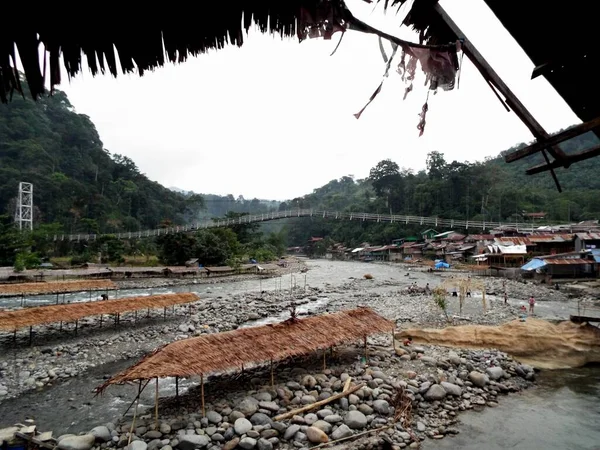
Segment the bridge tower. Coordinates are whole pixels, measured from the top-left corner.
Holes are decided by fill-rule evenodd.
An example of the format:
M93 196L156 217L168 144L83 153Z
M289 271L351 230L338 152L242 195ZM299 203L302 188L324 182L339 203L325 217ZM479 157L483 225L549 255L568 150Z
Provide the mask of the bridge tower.
M15 222L17 223L20 230L27 229L32 231L33 225L33 184L26 182L20 182L19 186L15 217Z

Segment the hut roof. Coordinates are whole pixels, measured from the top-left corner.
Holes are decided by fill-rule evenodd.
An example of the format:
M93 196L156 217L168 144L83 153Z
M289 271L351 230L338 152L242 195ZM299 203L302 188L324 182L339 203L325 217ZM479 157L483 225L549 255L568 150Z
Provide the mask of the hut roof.
M247 328L221 333L205 335L174 342L156 350L123 372L113 377L100 387L100 392L110 385L136 380L176 376L183 377L224 371L239 368L243 365L281 359L305 354L341 343L362 338L367 335L393 331L394 323L380 316L369 308L358 308L341 312L267 325Z
M0 284L0 296L11 296L24 294L29 295L51 294L60 293L75 292L93 290L116 289L116 285L112 281L102 279L100 280L66 281L60 282L44 282L24 283Z
M111 9L97 9L93 11L94 24L111 23L110 27L92 25L83 17L73 20L73 16L59 13L52 21L40 20L3 30L0 34L0 100L5 103L14 89L21 91L20 81L15 70L15 46L18 50L26 78L33 97L37 98L44 93L45 69L49 70L50 86L61 83L60 56L68 76L74 76L80 72L82 65L82 53L86 55L87 64L92 74L109 72L116 77L119 63L124 73L137 72L141 75L168 62L183 62L189 57L224 47L228 43L239 46L244 43L244 35L254 22L261 32L278 33L285 37L297 36L299 41L316 37L330 39L335 32L351 29L367 33L375 33L390 38L410 52L410 48L423 48L428 46L410 43L378 31L353 16L343 0L309 0L279 1L269 0L261 2L218 2L210 5L210 12L199 14L181 14L182 3L179 8L172 4L170 8L122 9L117 16ZM450 32L441 37L438 32L432 40L447 45L455 39ZM46 48L48 59L39 52L40 42ZM11 15L11 7L4 9L6 16ZM431 3L431 0L422 0L415 3ZM442 41L446 36L451 36L450 40Z
M38 325L62 321L66 322L73 321L89 316L104 314L112 314L128 312L143 309L157 308L198 301L198 296L193 293L180 293L178 294L169 294L108 300L80 303L75 303L33 307L9 311L0 311L0 329L9 330L14 330L22 327Z

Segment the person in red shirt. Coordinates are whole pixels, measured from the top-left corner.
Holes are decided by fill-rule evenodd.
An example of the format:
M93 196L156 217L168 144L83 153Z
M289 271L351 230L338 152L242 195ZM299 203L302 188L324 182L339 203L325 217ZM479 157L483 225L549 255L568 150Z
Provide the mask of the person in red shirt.
M534 298L532 294L529 299L529 312L530 314L534 314L535 299Z

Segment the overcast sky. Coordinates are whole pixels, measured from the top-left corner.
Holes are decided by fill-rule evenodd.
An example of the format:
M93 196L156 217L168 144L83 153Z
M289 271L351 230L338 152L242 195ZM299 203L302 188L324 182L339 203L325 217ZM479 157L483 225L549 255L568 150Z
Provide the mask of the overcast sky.
M406 100L402 101L405 85L393 70L381 93L358 120L352 115L361 109L381 80L384 66L376 37L353 32L347 33L336 53L330 56L340 37L337 33L331 41L311 40L300 43L253 32L242 48L232 47L193 58L180 65L168 65L141 78L136 75L94 77L86 70L70 82L66 81L58 88L66 91L77 111L91 116L108 151L129 156L148 177L163 184L197 192L283 200L306 194L331 180L350 174L362 179L382 159L390 158L401 166L418 170L424 167L426 154L434 149L443 152L447 160L472 161L495 155L517 143L532 140L530 133L513 113L507 113L468 58L464 58L459 89L430 96L425 135L419 138L416 126L427 92L420 81ZM533 64L481 0L442 0L442 4L484 56L549 132L580 122L543 77L530 80ZM372 7L359 0L347 2L356 15L401 37L416 39L409 30L397 31L393 14L384 20L379 12L369 16Z

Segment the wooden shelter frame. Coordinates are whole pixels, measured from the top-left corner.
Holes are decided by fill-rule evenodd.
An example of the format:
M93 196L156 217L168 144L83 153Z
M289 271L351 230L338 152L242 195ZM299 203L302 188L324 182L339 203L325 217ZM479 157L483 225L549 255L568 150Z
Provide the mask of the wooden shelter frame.
M457 292L459 300L459 313L462 314L463 306L468 293L475 291L478 291L482 292L482 307L484 312L487 312L486 291L485 283L479 280L474 279L470 277L465 278L452 278L445 280L442 284L442 288L446 290L451 289L457 289Z

